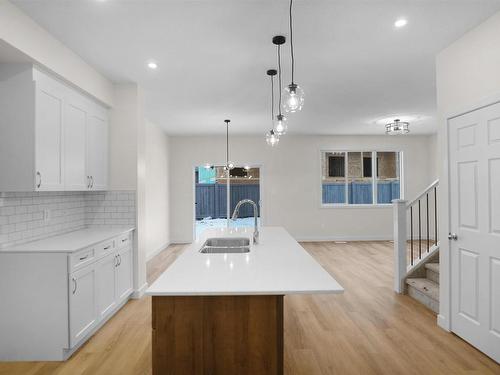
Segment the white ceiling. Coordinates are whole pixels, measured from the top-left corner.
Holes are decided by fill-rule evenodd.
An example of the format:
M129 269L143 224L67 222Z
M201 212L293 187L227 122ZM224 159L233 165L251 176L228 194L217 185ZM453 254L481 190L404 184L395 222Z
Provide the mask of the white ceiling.
M162 0L12 0L16 5L114 82L138 82L145 92L147 117L171 134L199 134L222 133L225 129L223 119L232 118L232 133L250 134L266 132L270 126L270 84L265 70L276 66L276 54L270 38L277 34L288 35L288 0L202 0L196 1ZM397 117L411 119L411 134L433 133L436 129L435 54L500 9L500 0L396 0L390 1L358 0L296 0L295 5L295 22L296 80L307 92L303 112L289 116L289 134L383 134L383 119ZM284 84L289 81L289 51L286 43L283 54ZM408 18L408 26L396 30L392 23L400 17ZM145 66L150 58L156 60L160 66L155 72Z

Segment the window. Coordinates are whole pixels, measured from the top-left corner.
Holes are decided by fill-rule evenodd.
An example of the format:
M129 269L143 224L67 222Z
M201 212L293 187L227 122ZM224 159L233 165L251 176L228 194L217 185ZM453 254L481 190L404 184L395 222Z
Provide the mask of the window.
M390 204L392 200L401 198L401 153L392 151L322 151L321 155L322 171L322 205L361 205Z

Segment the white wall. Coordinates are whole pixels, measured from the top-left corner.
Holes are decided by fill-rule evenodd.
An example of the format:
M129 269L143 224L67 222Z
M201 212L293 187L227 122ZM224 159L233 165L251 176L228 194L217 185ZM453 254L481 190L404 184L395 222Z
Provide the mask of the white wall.
M168 150L169 146L169 138L158 126L146 120L146 140L145 144L146 182L145 190L146 208L146 257L149 259L165 248L170 243L169 226L169 156Z
M469 32L438 54L436 62L436 74L439 123L438 127L439 171L441 196L439 209L440 231L440 238L446 238L450 228L448 220L449 205L447 200L449 183L448 178L448 165L447 118L500 100L500 11L486 21ZM438 316L438 324L445 329L450 330L450 258L448 241L440 241L440 312Z
M392 239L392 208L320 208L320 150L336 149L361 150L400 150L404 152L407 197L413 197L432 181L427 169L429 154L428 150L429 136L392 137L388 136L296 136L286 135L275 149L268 147L263 136L231 137L231 160L236 163L262 164L261 181L263 185L262 214L265 225L282 225L298 240L347 239ZM225 158L225 137L206 136L204 137L170 137L170 172L171 188L170 192L171 238L173 242L188 242L192 240L193 224L193 167L198 165L223 163Z
M6 0L0 0L0 39L28 56L36 62L88 93L109 106L113 105L113 84L84 61L75 53L64 45L16 7Z

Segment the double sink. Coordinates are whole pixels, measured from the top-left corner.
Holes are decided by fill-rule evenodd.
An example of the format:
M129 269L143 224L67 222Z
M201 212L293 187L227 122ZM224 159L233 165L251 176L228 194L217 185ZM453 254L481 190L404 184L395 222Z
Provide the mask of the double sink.
M217 237L213 238L208 238L205 242L200 250L200 253L246 253L250 252L250 239L242 237L233 237L229 238L225 237Z

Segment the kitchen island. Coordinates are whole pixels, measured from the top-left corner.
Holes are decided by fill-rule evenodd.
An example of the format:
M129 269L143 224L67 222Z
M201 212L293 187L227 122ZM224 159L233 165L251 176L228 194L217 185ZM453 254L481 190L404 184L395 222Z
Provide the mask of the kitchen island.
M291 294L342 293L343 289L282 227L265 227L260 230L259 243L251 243L250 251L239 253L199 253L208 238L231 237L252 239L253 228L224 228L205 231L151 286L145 293L152 296L153 359L153 374L283 374L283 310L284 296Z

